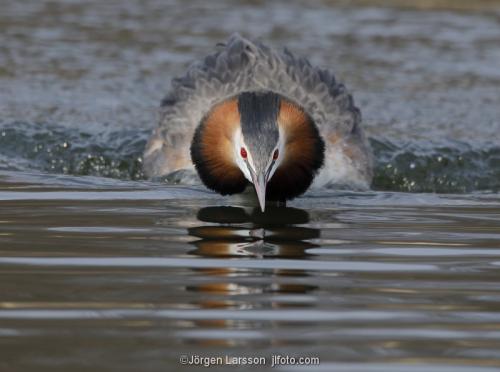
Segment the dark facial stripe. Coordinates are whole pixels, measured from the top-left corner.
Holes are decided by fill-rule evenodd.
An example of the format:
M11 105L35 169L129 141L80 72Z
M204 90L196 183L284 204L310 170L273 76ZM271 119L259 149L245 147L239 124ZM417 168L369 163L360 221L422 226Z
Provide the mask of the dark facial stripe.
M280 96L271 92L244 92L238 96L238 109L240 114L241 126L243 137L253 156L256 167L265 167L269 158L270 154L274 149L277 143L279 136L277 122L280 106Z
M244 134L268 128L268 130L275 128L280 106L280 99L277 94L270 92L244 92L239 95L238 100L238 107L240 114L243 133Z

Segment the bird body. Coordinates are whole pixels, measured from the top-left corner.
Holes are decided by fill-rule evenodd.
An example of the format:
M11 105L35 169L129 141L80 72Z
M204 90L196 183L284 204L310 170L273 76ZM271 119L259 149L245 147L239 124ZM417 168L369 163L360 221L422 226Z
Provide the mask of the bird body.
M144 156L144 170L149 177L163 176L183 169L196 170L202 182L208 187L222 194L241 193L249 183L253 183L263 210L266 200L287 201L305 192L310 186L319 187L334 185L368 189L372 175L372 161L371 152L361 126L361 115L343 84L338 83L329 71L312 66L306 59L296 57L288 51L279 52L259 42L251 41L236 34L231 36L222 49L191 65L184 76L173 80L171 90L162 103L160 123L147 144Z

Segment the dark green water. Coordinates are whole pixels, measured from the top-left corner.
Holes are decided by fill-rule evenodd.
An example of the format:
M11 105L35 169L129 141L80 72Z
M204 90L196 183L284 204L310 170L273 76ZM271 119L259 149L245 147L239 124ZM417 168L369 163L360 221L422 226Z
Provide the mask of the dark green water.
M500 370L500 234L500 11L492 1L452 10L442 1L438 9L419 10L409 7L340 6L330 2L307 2L97 1L3 1L0 11L0 371L186 371L179 361L182 356L215 356L266 357L266 366L242 366L237 370L270 370L271 355L320 358L319 366L282 366L277 370L354 371L493 371ZM181 72L189 61L204 54L232 31L262 38L277 46L288 45L295 53L308 55L313 63L329 66L353 93L363 117L377 160L373 191L364 193L329 190L311 193L292 202L287 209L270 209L264 216L244 202L215 195L202 188L145 181L141 168L141 153L151 129L156 125L156 111L172 77ZM213 366L209 370L227 370L231 367Z

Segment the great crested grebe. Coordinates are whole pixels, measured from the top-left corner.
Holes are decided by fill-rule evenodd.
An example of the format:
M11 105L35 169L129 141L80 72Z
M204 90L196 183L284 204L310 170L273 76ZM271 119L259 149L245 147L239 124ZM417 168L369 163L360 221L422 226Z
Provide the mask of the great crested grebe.
M218 44L218 51L191 65L184 76L173 79L171 91L162 101L160 122L147 144L144 156L144 170L149 177L163 176L177 171L195 168L202 182L209 188L223 195L241 193L251 183L255 188L260 206L264 212L266 201L286 201L301 195L311 186L318 187L336 185L365 189L369 187L372 176L372 155L361 126L361 114L343 84L339 83L328 70L312 66L307 59L296 57L285 48L282 52L270 48L262 43L233 34L225 44Z

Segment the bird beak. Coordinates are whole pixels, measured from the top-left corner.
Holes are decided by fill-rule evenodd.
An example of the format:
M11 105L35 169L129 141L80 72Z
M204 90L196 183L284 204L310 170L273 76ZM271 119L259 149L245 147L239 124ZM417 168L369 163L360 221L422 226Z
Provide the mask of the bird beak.
M252 173L253 182L257 195L258 199L262 212L264 212L265 211L266 189L267 184L265 180L265 176L264 172L260 173L260 171L258 175L256 175Z

